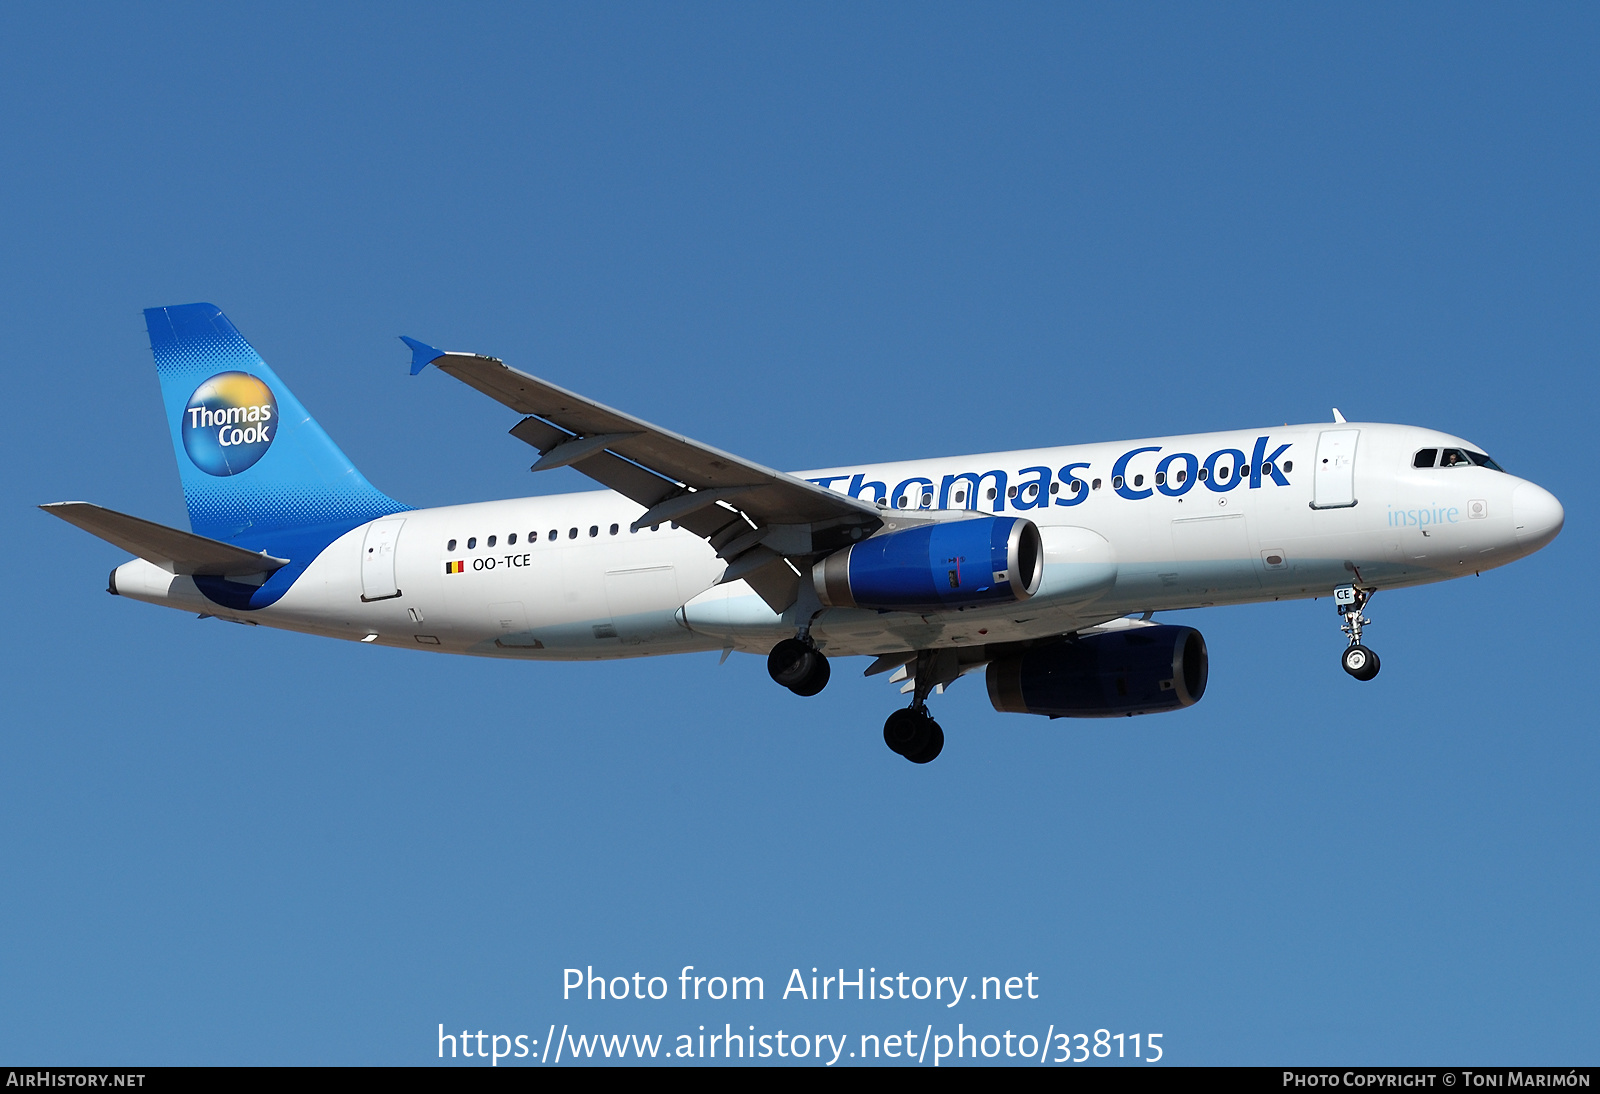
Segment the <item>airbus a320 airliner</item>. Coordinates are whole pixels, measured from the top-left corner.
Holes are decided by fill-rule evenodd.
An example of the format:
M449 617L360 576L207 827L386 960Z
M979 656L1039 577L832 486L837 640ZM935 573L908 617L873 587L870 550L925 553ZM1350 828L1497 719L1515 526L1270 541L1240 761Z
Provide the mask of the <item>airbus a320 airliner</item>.
M1331 596L1345 635L1342 668L1358 681L1375 677L1380 660L1362 641L1373 593L1477 573L1533 553L1559 534L1565 512L1549 491L1505 472L1476 444L1427 428L1344 421L1136 440L782 473L686 438L475 353L444 352L407 337L413 376L431 364L521 415L509 433L539 452L533 471L572 466L605 490L415 510L374 489L215 305L196 303L144 312L193 531L181 531L80 501L41 507L138 557L111 571L110 593L226 620L424 651L531 660L591 660L717 650L766 654L772 679L803 697L823 690L833 657L872 656L866 675L890 672L912 699L884 724L888 748L917 764L939 756L945 736L927 708L928 697L981 668L995 710L1058 717L1103 717L1177 710L1201 699L1209 676L1206 643L1194 628L1154 622L1153 613L1202 606Z

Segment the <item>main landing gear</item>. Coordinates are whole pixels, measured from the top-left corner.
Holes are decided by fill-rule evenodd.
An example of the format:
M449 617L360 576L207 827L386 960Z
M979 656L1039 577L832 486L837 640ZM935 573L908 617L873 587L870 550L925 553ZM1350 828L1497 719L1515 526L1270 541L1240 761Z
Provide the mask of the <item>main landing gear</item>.
M1335 588L1334 597L1338 613L1341 618L1341 629L1348 638L1348 645L1341 657L1341 664L1345 671L1357 680L1368 681L1374 678L1380 670L1380 661L1376 653L1362 644L1362 628L1372 623L1362 612L1375 590L1362 589L1352 584Z
M926 697L937 685L950 683L959 672L953 651L921 651L917 657L913 701L909 708L898 710L890 715L884 726L884 740L890 749L914 763L925 764L938 757L944 746L944 732L927 710ZM828 682L831 674L828 658L816 647L806 633L780 642L769 653L768 668L773 681L801 696L811 696L821 692Z
M769 653L768 664L769 673L774 681L804 698L821 693L832 675L827 657L819 651L808 637L781 640Z
M941 727L931 716L925 704L919 703L911 707L894 711L884 725L884 741L890 749L914 763L925 764L938 757L944 745L944 734Z
M925 650L919 652L914 664L913 699L911 707L893 712L886 721L884 728L884 742L894 752L917 764L925 764L938 757L944 747L945 737L941 727L932 717L926 705L926 697L936 686L950 684L960 672L953 650Z

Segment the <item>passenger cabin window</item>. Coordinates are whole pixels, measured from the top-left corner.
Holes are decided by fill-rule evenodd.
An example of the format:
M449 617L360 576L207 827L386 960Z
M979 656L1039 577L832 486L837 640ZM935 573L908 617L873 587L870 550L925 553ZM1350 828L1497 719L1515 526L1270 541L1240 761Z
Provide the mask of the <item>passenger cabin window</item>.
M577 527L570 527L568 535L568 539L576 539L579 531Z
M456 548L457 540L453 539L450 539L447 544L447 551L453 552Z
M516 533L513 533L508 535L507 541L508 545L516 545L518 537Z
M609 534L613 536L617 535L619 531L619 524L614 523L609 526Z
M470 550L475 549L477 541L475 537L469 537L467 544L467 549Z
M598 526L591 526L589 530L589 536L593 538L598 536Z
M538 531L530 531L528 534L528 543L534 543L538 541Z
M559 539L559 533L558 529L550 529L548 539L553 542Z
M486 545L487 547L492 548L496 545L497 537L492 535L487 538Z
M1414 458L1413 463L1414 468L1432 468L1437 460L1438 449L1428 448L1417 452Z

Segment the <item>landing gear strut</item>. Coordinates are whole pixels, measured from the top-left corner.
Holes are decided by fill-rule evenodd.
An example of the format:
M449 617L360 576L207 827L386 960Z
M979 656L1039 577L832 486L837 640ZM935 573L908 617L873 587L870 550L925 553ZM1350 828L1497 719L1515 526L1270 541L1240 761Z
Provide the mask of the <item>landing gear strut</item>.
M1380 671L1380 661L1376 653L1362 644L1362 628L1372 623L1362 612L1374 590L1366 590L1353 585L1335 588L1335 602L1341 621L1341 629L1348 638L1348 645L1341 658L1341 664L1345 671L1357 680L1366 681L1373 679Z
M768 660L769 673L775 682L804 697L816 695L824 689L831 676L829 661L806 637L781 640L770 652Z
M927 709L926 698L936 685L950 683L956 676L956 663L952 651L919 651L916 661L912 703L909 708L898 710L889 715L884 727L884 741L890 749L914 763L925 764L938 757L944 745L944 733Z

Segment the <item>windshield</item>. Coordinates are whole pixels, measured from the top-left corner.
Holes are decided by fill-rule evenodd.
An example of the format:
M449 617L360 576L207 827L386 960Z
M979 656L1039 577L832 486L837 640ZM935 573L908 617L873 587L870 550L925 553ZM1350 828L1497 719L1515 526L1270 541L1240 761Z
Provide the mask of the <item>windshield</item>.
M1439 468L1477 466L1503 472L1502 468L1486 454L1466 449L1454 448L1441 449L1437 465ZM1429 466L1422 458L1432 450L1423 450L1416 455L1415 466Z

